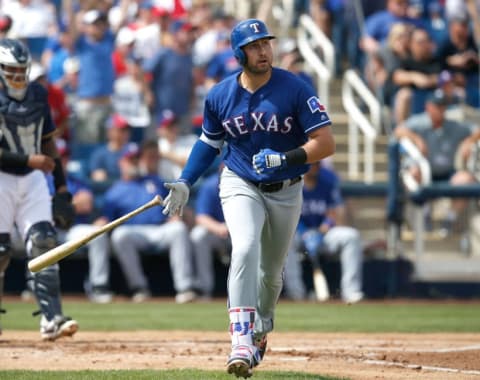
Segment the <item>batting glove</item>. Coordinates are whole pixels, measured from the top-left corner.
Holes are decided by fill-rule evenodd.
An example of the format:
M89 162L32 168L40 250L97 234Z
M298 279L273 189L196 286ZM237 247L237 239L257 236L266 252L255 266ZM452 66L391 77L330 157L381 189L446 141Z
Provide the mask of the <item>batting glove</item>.
M252 163L253 167L258 174L267 173L271 173L281 168L286 167L286 161L285 154L269 149L262 149L256 154L252 157Z
M175 181L177 182L165 183L164 186L170 190L168 195L163 202L164 208L162 212L164 215L173 216L177 214L181 216L183 215L183 209L187 202L189 197L189 187L186 182L182 181Z

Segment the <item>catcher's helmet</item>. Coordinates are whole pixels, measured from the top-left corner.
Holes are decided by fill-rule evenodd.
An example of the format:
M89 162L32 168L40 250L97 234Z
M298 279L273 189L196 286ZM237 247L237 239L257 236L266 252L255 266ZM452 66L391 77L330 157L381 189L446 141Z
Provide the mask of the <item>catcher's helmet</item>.
M231 46L234 52L234 55L240 64L243 65L246 63L246 58L245 54L242 49L242 47L256 40L265 38L272 39L276 36L271 35L268 30L266 25L263 21L256 19L247 19L237 24L233 29L231 33Z
M6 88L8 96L18 100L23 100L27 90L28 82L28 78L31 62L31 56L27 47L20 41L13 39L5 38L7 39L0 39L0 78Z

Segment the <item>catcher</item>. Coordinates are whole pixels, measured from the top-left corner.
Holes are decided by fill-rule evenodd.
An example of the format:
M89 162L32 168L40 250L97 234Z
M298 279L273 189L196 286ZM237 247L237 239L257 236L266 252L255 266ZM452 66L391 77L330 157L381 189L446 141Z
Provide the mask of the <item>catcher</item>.
M0 214L0 310L4 273L10 261L11 232L16 224L24 242L29 259L38 256L58 245L55 227L64 228L70 227L74 216L71 195L67 192L65 176L57 151L54 139L55 127L50 112L45 89L37 83L29 83L28 78L31 62L30 52L20 41L12 39L1 39L0 44L0 190L1 197L0 206L2 210ZM34 294L41 312L40 332L43 340L54 340L60 337L73 335L78 330L78 323L70 318L63 315L60 294L59 268L57 264L35 273L27 273L28 286ZM52 201L44 172L52 172L55 186L55 194Z

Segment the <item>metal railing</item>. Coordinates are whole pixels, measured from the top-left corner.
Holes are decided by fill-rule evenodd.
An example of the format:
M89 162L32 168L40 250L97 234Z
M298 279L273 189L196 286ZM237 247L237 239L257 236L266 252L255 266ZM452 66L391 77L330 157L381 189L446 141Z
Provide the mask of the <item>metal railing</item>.
M366 183L374 183L375 161L375 141L381 131L382 119L382 108L379 102L355 70L350 69L345 72L342 85L342 99L343 105L348 115L348 176L352 179L360 179L362 176L360 172L360 140L359 136L360 132L363 134L364 142L363 147L363 181ZM362 104L367 105L369 117L367 117L356 100L361 98Z
M327 109L329 108L330 83L335 69L335 50L333 45L329 38L323 33L310 16L305 14L299 17L299 24L297 30L297 42L299 50L305 61L309 69L313 71L317 78L317 88L320 99ZM320 54L316 51L320 50Z

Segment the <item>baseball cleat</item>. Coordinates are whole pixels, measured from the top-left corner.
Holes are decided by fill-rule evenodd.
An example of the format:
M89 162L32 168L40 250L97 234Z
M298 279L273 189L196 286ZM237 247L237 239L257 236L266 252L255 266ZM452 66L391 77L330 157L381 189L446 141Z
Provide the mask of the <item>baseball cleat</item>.
M262 361L264 356L267 349L267 334L262 336L254 339L254 344L257 349L258 353L259 360L255 360L254 362L254 366L257 366Z
M79 327L78 322L74 320L69 317L61 316L56 316L52 321L47 321L45 317L42 316L40 332L43 341L53 341L57 339L62 337L73 336L77 331Z
M230 374L234 374L237 378L240 377L246 378L251 377L253 373L252 370L253 364L255 361L253 357L252 350L249 346L237 346L233 348L231 353L227 362L227 372Z

